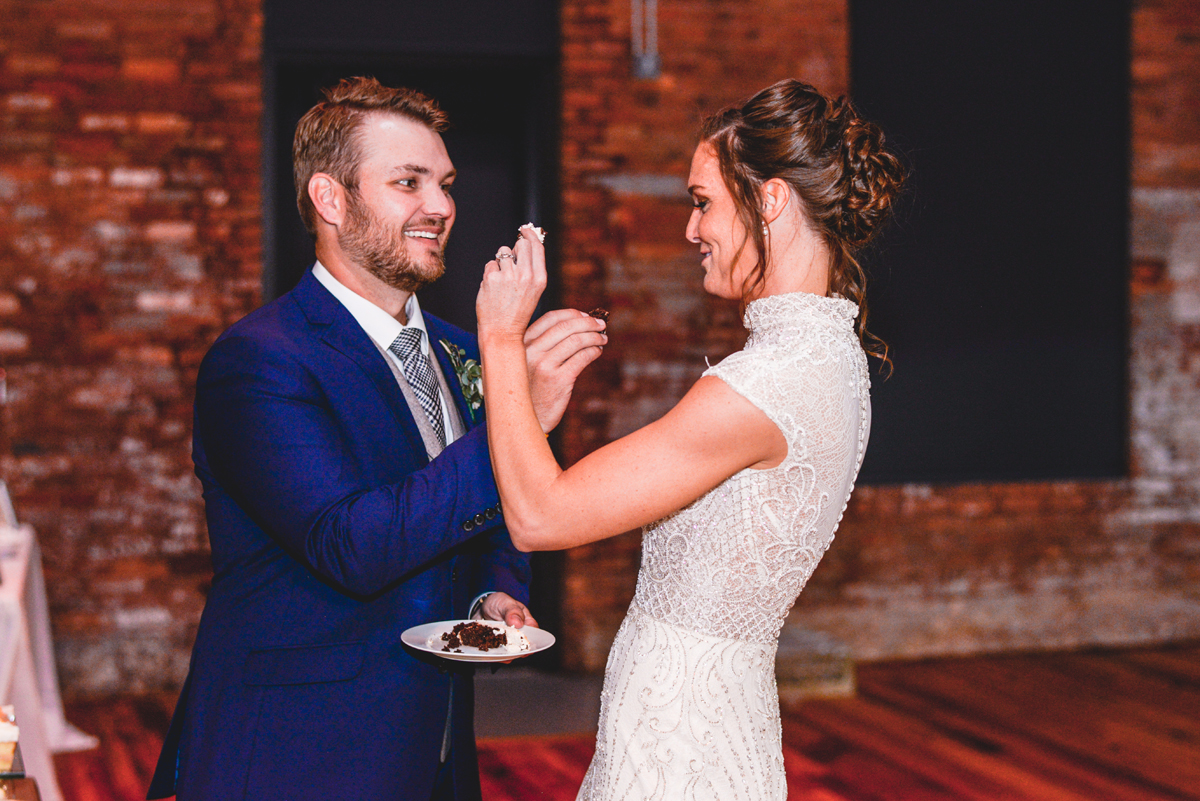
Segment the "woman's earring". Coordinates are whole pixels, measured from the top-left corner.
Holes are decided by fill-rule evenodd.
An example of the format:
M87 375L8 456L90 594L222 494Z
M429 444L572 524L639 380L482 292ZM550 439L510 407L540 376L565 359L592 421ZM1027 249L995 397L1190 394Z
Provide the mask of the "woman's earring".
M762 228L762 232L764 236L770 235L769 234L769 230L768 225L767 223L763 223Z

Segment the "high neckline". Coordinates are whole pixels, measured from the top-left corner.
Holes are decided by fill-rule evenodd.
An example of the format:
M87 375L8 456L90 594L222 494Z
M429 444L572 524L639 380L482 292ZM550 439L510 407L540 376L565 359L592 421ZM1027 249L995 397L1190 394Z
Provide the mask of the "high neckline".
M744 326L751 332L766 330L789 321L799 319L817 322L822 321L846 328L852 328L859 311L858 304L839 296L822 296L806 292L792 292L772 295L752 301L746 308L743 320Z

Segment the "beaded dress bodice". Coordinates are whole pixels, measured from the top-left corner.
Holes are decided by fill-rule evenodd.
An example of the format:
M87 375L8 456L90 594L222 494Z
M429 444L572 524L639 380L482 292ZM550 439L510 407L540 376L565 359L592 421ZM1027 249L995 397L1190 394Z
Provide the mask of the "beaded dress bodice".
M788 455L777 468L743 470L688 506L646 528L635 602L644 612L660 620L715 635L768 643L776 640L789 609L830 544L847 502L865 450L870 419L869 388L866 360L854 329L857 305L844 299L794 293L767 297L749 304L744 320L751 333L744 348L705 372L720 378L762 410L779 427L789 445Z
M782 621L828 547L843 513L864 454L870 423L869 383L866 359L853 326L858 307L848 300L796 293L768 297L749 304L744 320L751 333L744 348L707 370L760 409L777 425L788 445L787 455L776 468L743 470L679 511L645 528L636 594L610 652L602 697L596 752L579 793L580 801L781 801L787 794L774 663Z

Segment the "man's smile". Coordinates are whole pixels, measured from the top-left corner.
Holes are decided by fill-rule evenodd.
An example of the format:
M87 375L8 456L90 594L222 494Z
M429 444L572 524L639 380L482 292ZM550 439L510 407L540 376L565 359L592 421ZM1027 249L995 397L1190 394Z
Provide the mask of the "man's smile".
M425 242L427 247L434 250L440 250L444 245L444 234L446 229L443 227L422 227L405 229L403 232L404 238Z

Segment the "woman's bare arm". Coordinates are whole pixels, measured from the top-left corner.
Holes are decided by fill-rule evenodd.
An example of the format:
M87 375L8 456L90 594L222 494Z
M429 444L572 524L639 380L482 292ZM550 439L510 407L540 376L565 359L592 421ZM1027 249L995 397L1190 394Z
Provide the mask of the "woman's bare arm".
M564 472L557 463L540 429L530 401L522 335L545 282L544 256L536 239L524 234L516 247L517 261L490 262L486 270L478 302L485 402L487 406L489 447L506 523L515 545L522 550L551 550L571 547L612 536L653 521L688 504L730 476L747 467L770 467L781 462L788 447L778 427L760 410L718 378L703 377L671 411L661 419L593 453Z

